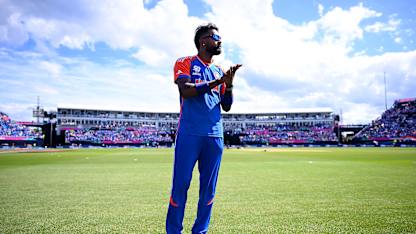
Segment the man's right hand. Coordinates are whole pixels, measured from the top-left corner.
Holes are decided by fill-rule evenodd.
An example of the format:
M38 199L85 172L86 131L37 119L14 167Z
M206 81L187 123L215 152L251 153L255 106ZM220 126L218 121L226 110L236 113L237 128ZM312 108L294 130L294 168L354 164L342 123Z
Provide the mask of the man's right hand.
M220 80L221 82L225 83L227 87L232 87L233 80L236 72L242 65L243 64L237 64L232 66L228 69Z

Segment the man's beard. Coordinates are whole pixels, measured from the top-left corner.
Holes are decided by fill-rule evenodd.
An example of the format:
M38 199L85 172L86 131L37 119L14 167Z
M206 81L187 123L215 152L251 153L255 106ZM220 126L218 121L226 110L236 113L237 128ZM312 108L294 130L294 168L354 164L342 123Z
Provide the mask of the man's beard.
M213 55L217 55L221 54L221 46L215 46L217 47L213 47L207 48L207 52Z

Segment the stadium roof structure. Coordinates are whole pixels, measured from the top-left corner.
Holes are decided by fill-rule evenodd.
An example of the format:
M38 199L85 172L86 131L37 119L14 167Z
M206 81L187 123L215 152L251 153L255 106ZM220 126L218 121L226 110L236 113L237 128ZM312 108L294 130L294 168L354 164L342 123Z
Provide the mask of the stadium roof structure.
M416 100L416 98L402 98L404 99L400 99L396 100L396 102L401 103L412 102Z
M131 112L154 113L176 113L175 110L178 109L179 111L179 105L178 108L172 108L166 111L159 111L155 108L150 108L130 107L122 105L118 106L112 105L66 105L59 106L58 104L57 109L69 109L86 110L107 111Z
M274 111L270 110L264 111L249 112L241 111L235 111L225 112L222 114L253 114L258 115L271 114L275 114L298 113L331 113L334 111L330 108L287 108L283 109L278 109ZM144 110L146 111L138 110L134 110L134 108L129 109L124 107L118 108L113 108L115 109L110 108L93 106L86 107L74 106L66 106L58 106L57 110L58 109L72 109L81 110L100 111L123 112L128 112L151 113L179 113L179 111L162 111Z
M236 111L232 111L225 114L270 114L289 113L331 113L334 111L330 108L287 108L283 109L269 110L252 112Z

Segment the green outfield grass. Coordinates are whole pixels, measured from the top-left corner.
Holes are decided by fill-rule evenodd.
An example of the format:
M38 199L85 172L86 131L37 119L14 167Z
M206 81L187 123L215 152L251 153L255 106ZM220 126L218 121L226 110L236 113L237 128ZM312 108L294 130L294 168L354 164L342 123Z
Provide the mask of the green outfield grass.
M210 228L210 233L416 233L416 148L292 148L288 149L225 149ZM0 153L0 233L16 233L20 232L43 233L163 233L171 183L173 151L168 149L89 149L59 152L25 153ZM196 170L189 194L184 223L184 233L189 233L195 216L198 193L198 175Z

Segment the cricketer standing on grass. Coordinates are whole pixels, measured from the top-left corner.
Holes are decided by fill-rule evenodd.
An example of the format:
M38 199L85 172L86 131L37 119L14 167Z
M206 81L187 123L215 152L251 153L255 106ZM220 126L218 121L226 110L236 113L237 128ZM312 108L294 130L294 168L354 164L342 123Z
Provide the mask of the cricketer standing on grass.
M221 113L221 108L225 111L229 111L233 102L233 79L236 71L240 68L241 64L231 66L228 71L224 72L218 66L213 64L213 56L221 54L221 38L218 33L218 28L213 24L200 25L196 30L194 40L198 53L194 56L179 58L174 65L174 82L178 85L180 96L180 115L175 145L172 189L166 221L166 230L168 234L175 233L181 233L183 229L183 221L188 189L191 181L193 169L197 161L200 175L200 184L197 216L192 229L192 233L207 233L209 225L224 143Z

